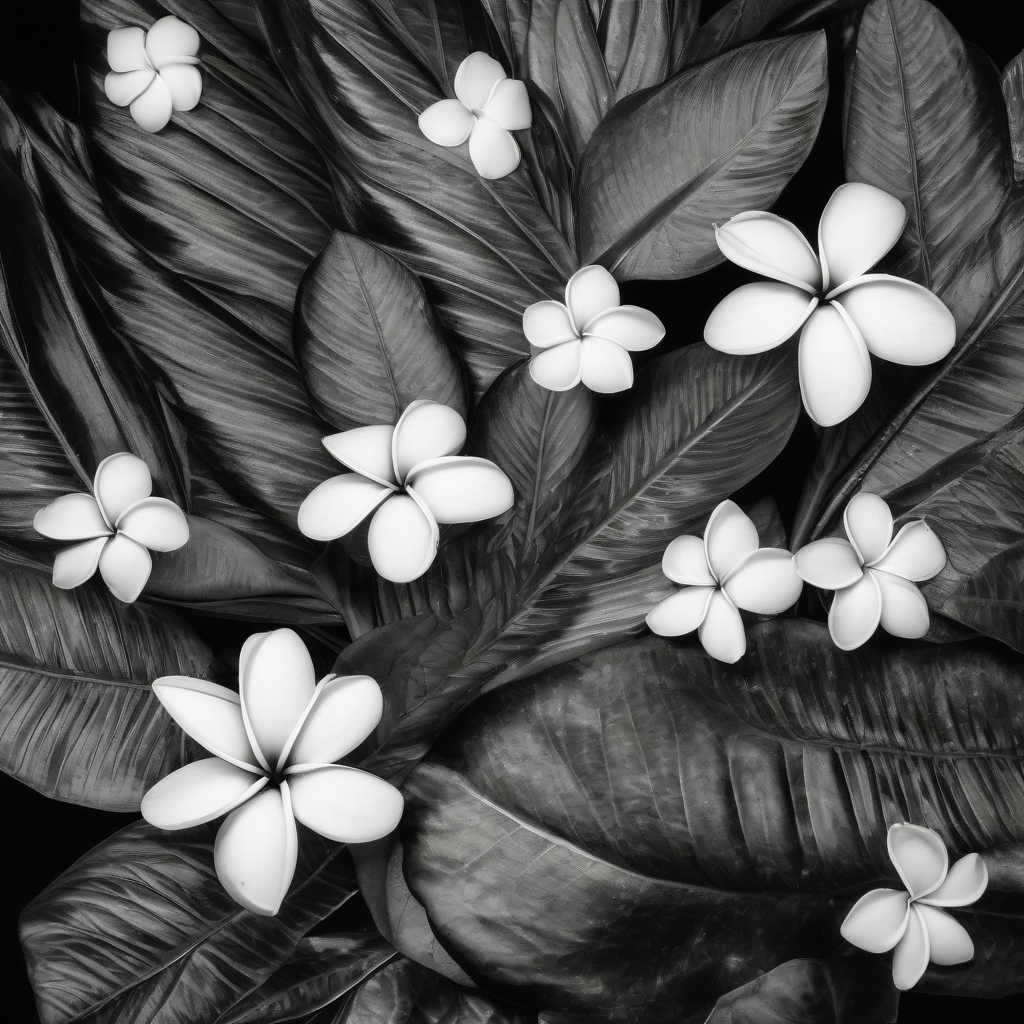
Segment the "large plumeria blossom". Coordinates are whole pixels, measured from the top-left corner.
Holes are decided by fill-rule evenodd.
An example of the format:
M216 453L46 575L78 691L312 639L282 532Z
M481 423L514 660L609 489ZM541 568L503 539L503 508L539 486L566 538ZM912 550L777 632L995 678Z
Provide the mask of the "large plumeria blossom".
M186 733L214 755L182 767L150 788L142 802L142 814L149 823L161 829L184 829L227 815L217 834L214 857L217 874L229 895L257 914L276 915L290 886L298 857L296 820L331 840L349 843L371 842L392 832L401 818L404 800L398 790L375 775L333 763L354 749L378 724L383 707L380 689L372 677L328 675L316 684L313 664L302 640L289 628L250 636L240 652L239 693L205 680L179 676L161 677L152 686L164 708Z
M527 339L537 352L528 366L535 383L553 391L569 390L582 381L591 391L612 394L630 388L633 382L633 367L629 352L650 349L661 341L665 334L665 327L656 315L638 306L620 304L620 292L614 277L601 265L590 265L576 272L566 284L565 303L545 299L528 307L523 315L523 328Z
M893 539L893 520L888 505L880 496L862 491L851 499L843 515L848 540L827 538L810 543L794 555L795 568L804 581L818 587L836 591L828 618L830 633L838 648L849 651L863 645L880 626L895 637L918 639L927 633L930 620L927 602L915 584L935 576L945 566L947 556L943 544L923 519L908 522Z
M73 493L61 496L36 513L33 526L38 532L53 540L78 542L56 553L53 571L53 584L60 589L73 589L89 580L97 569L113 595L124 603L134 602L146 584L152 569L150 551L167 552L182 547L189 539L188 521L180 508L168 499L152 496L152 479L149 468L143 460L129 453L119 453L103 459L94 475L93 494Z
M147 33L141 27L127 27L113 30L108 34L107 57L111 72L105 77L104 88L107 98L117 106L128 106L132 117L140 127L149 132L156 132L165 127L174 111L189 111L198 104L202 90L202 77L197 67L200 38L195 29L171 15L157 20Z
M986 889L988 878L987 868L977 853L968 854L949 868L947 851L941 839L933 830L912 824L898 823L889 828L887 840L889 855L907 891L882 888L870 891L855 904L841 926L841 934L848 942L868 952L883 953L893 949L893 981L899 990L908 990L917 984L930 962L940 965L954 965L969 961L974 955L973 942L964 928L941 908L967 906L978 900Z
M297 518L300 531L310 539L327 541L346 535L373 512L368 533L369 554L375 570L392 582L408 582L421 576L433 562L439 543L439 524L470 523L492 518L506 511L514 501L513 485L503 471L490 460L456 455L466 440L466 423L454 409L431 401L421 400L411 403L395 425L374 425L356 428L323 438L323 443L332 456L353 471L333 477L316 487L301 504Z
M508 78L499 63L487 54L478 51L471 54L461 63L454 81L455 99L444 99L433 104L420 114L418 121L421 131L432 142L443 147L455 147L469 140L469 155L476 170L484 179L500 179L515 170L521 159L519 146L510 132L531 128L532 113L526 87L523 82Z
M924 365L942 359L954 345L956 329L953 316L940 299L919 284L890 275L865 273L898 241L908 217L903 203L877 188L863 183L845 183L834 192L820 217L817 254L794 224L768 212L744 212L715 229L719 247L728 260L774 280L745 285L732 292L714 309L705 326L706 343L721 351L744 356L773 349L801 330L798 355L800 385L805 409L817 424L828 427L846 419L858 409L868 394L872 374L869 354L904 365Z
M666 576L684 588L661 602L645 618L652 631L663 636L677 636L696 630L701 643L711 657L729 663L739 661L746 649L745 632L739 609L762 614L777 614L795 603L804 585L794 568L791 554L782 548L759 548L757 530L750 518L730 499L719 504L710 516L703 539L689 535L680 536L671 542L664 553L662 567Z

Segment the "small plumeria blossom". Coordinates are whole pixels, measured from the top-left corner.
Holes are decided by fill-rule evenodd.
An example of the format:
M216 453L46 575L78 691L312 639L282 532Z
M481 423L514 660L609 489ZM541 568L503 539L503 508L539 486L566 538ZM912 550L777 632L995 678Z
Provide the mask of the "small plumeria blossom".
M487 54L478 51L471 54L461 63L454 81L455 99L444 99L433 104L420 114L418 121L421 131L432 142L443 147L455 147L469 140L469 155L476 170L484 179L500 179L515 170L521 159L519 146L510 132L529 128L533 121L527 89L523 82L508 78L499 63Z
M610 272L600 265L590 265L576 272L567 283L564 303L551 300L540 301L527 308L523 317L523 330L535 353L529 365L531 377L538 385L553 391L569 390L581 382L592 391L604 393L620 392L633 386L633 367L629 352L647 350L658 344L665 335L665 328L659 318L647 310L634 305L621 305L618 285Z
M249 636L240 653L238 692L201 679L173 675L155 680L152 687L164 708L187 734L216 756L185 765L150 788L142 802L142 815L155 827L172 830L193 827L227 814L217 833L214 854L216 873L230 896L257 914L276 915L292 881L297 859L297 821L331 840L349 843L371 842L392 832L401 818L404 800L398 790L375 775L335 763L367 737L381 718L383 703L379 685L370 677L328 675L316 684L313 664L302 640L290 628Z
M165 552L181 548L190 539L188 522L181 509L170 500L152 496L152 476L144 460L129 453L119 453L108 457L99 464L94 477L93 494L73 493L61 496L36 513L33 524L36 531L53 540L78 542L56 553L53 571L53 585L61 589L72 589L88 581L97 570L114 596L125 603L134 602L146 584L152 569L150 551Z
M795 568L804 581L818 587L836 591L828 618L830 633L839 649L850 650L860 647L873 635L879 625L893 636L916 639L926 635L930 620L927 602L915 584L935 576L947 563L944 545L923 519L908 522L893 539L893 519L887 503L879 496L862 491L851 499L843 515L848 540L827 537L804 546L794 555Z
M889 855L907 891L882 888L870 891L855 904L841 926L841 935L852 944L870 953L882 953L893 949L893 981L898 990L908 990L917 984L930 962L945 966L968 962L974 955L973 942L964 928L940 907L965 907L980 899L988 884L987 868L978 853L968 854L949 868L947 851L940 837L931 829L909 823L896 823L889 828L887 840Z
M820 217L817 255L795 224L767 212L744 212L715 229L719 248L730 261L774 280L745 285L732 292L712 311L705 328L705 341L717 350L742 356L774 349L801 329L798 353L800 386L805 408L814 422L827 427L845 420L859 408L869 392L872 373L869 355L905 365L924 365L942 359L954 345L956 330L953 316L940 299L919 284L890 275L865 273L897 243L908 217L903 203L879 189L863 183L845 183L834 192Z
M701 643L710 656L723 662L734 663L742 657L746 648L744 626L738 609L764 614L777 614L794 604L800 595L803 583L794 568L791 554L782 548L760 548L756 526L734 501L727 500L719 504L710 516L703 539L689 535L680 536L671 542L664 553L662 567L666 576L684 588L661 602L645 618L652 631L663 636L677 636L696 630Z
M499 515L511 507L514 500L512 484L503 471L488 459L453 455L462 448L467 435L463 418L451 407L421 399L410 404L395 425L370 425L325 437L322 442L333 457L353 471L333 477L316 487L304 500L298 512L298 527L307 538L326 541L346 535L373 512L368 533L369 555L376 571L391 582L408 582L421 576L433 562L439 543L439 524L478 522Z
M107 98L116 106L128 106L132 117L147 132L156 132L167 126L173 111L189 111L198 104L202 89L202 77L197 66L200 37L194 28L171 15L157 20L147 33L141 27L126 27L113 30L108 34L107 57L111 72L105 77L104 88Z

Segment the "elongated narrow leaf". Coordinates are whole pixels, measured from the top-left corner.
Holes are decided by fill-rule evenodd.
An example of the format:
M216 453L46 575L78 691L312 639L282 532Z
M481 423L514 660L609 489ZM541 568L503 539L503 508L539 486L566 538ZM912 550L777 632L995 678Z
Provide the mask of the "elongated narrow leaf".
M598 33L603 40L603 55L609 76L615 86L615 99L620 100L638 91L661 83L668 75L672 36L672 17L674 8L678 8L684 21L692 10L696 14L697 5L685 0L611 0L602 10Z
M577 153L583 150L615 99L615 86L608 74L587 0L563 0L556 5L554 29L554 64L557 71L557 93L564 109L564 120Z
M1003 70L1002 87L1007 109L1011 147L1013 155L1015 181L1024 181L1024 50Z

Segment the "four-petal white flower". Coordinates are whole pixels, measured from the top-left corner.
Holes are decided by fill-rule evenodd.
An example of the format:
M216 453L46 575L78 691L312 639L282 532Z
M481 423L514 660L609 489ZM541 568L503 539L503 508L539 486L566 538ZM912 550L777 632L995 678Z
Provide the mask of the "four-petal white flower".
M511 132L529 128L532 123L532 112L525 84L519 80L509 79L498 62L483 52L478 51L469 55L460 65L454 83L455 99L444 99L433 104L419 115L418 123L423 134L433 143L446 147L458 146L469 139L469 155L476 170L484 179L499 179L513 172L521 160L520 150Z
M107 56L111 72L105 77L104 88L107 98L117 106L128 106L135 122L147 132L158 132L169 122L172 111L189 111L198 104L202 89L202 77L197 67L200 38L195 29L170 14L156 21L147 33L140 27L129 27L112 30L108 35Z
M432 401L419 400L409 405L396 424L360 427L323 438L323 443L334 458L354 471L330 478L315 488L304 500L298 512L298 527L305 536L315 540L332 540L346 535L376 509L368 531L369 556L378 574L394 582L408 582L424 574L433 560L439 544L439 524L470 523L490 518L505 512L514 502L513 486L501 468L484 458L456 456L466 440L466 424L456 410Z
M98 570L113 595L126 603L134 602L147 582L153 566L149 551L167 552L182 547L189 540L189 527L184 512L170 500L152 496L152 478L145 461L127 452L108 456L99 464L94 477L94 495L73 493L61 496L36 513L33 525L38 532L52 540L81 542L56 552L53 571L53 584L60 589L72 589L86 582Z
M654 314L638 306L620 304L620 292L614 277L601 265L590 265L576 272L566 284L565 304L552 300L539 301L527 308L523 316L523 331L531 345L542 351L531 359L529 370L534 382L552 391L567 391L582 382L594 392L613 393L628 389L633 384L633 367L629 352L649 349L658 344L665 335L664 325Z
M802 581L795 571L791 554L784 549L760 548L756 526L735 502L727 500L719 504L710 516L703 539L688 534L671 541L664 554L662 565L665 576L684 586L681 590L659 603L646 617L647 626L661 636L677 636L696 630L703 647L713 658L729 663L739 661L746 649L744 626L738 609L764 614L776 614L796 603L802 589Z
M863 183L847 183L836 189L820 217L817 255L794 224L768 212L745 212L734 217L715 232L720 249L730 261L774 280L745 285L732 292L714 309L705 326L705 341L718 351L741 355L759 353L780 345L802 327L799 343L799 380L805 408L814 421L825 427L844 421L858 409L868 394L872 374L869 354L905 365L925 365L943 358L954 345L956 330L953 316L939 298L920 285L891 275L866 273L898 240L908 217L903 203L879 189Z
M930 619L927 602L915 583L934 577L947 562L944 545L923 519L908 522L893 539L893 519L887 503L879 496L862 491L851 499L843 515L848 541L841 538L827 538L807 544L794 555L795 568L804 581L818 587L836 591L828 618L831 636L839 649L852 650L864 644L880 625L893 636L916 639L927 634Z
M249 636L240 653L239 692L204 680L180 676L161 677L153 683L154 692L170 715L186 733L216 756L192 762L158 782L142 799L142 814L149 823L164 830L188 828L228 814L218 831L214 852L215 868L223 886L236 901L258 914L276 915L293 879L297 855L296 820L331 840L352 843L370 842L391 833L401 818L404 800L398 790L375 775L333 763L354 749L377 726L383 706L379 685L369 676L327 676L316 684L313 664L302 640L290 628Z
M947 851L941 839L933 830L908 823L896 823L889 829L887 840L889 855L907 891L882 888L870 891L855 904L841 926L841 934L850 943L869 952L880 953L893 949L893 981L898 990L909 990L919 981L930 961L939 965L953 965L969 961L974 955L973 942L964 928L940 907L965 907L980 898L988 883L987 867L977 853L968 854L949 868Z

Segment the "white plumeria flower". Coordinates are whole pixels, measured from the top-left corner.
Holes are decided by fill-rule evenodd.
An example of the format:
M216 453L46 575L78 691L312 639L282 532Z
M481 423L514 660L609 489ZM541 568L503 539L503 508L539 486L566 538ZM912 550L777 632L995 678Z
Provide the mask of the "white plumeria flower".
M476 170L484 179L499 179L513 172L521 160L520 150L511 132L529 128L533 121L527 89L523 82L508 78L498 61L478 50L470 55L460 64L454 83L455 99L444 99L433 104L419 115L419 127L428 140L445 147L455 147L469 140L469 155Z
M927 633L930 621L927 603L916 584L935 576L946 564L944 545L923 519L908 522L893 539L893 519L887 503L879 496L862 491L851 499L843 515L848 541L841 538L827 538L809 543L794 555L795 568L804 581L818 587L836 591L827 621L833 640L840 649L851 650L860 647L873 635L879 624L892 635L916 640Z
M794 224L768 212L744 212L715 230L720 249L730 261L774 280L744 285L728 295L713 311L705 326L705 341L718 351L741 355L759 353L778 346L802 328L799 343L799 377L804 406L814 422L827 427L849 418L860 406L869 392L872 374L869 354L904 365L925 365L941 359L953 348L956 331L954 318L942 301L921 285L891 275L866 273L898 241L908 216L902 202L871 185L850 182L837 188L825 207L819 223L817 255Z
M200 38L195 29L171 15L157 20L147 33L140 27L129 27L112 30L108 35L107 56L111 71L105 78L104 87L107 98L117 106L129 106L132 117L140 127L149 132L158 132L170 121L172 111L189 111L198 104L202 89L202 77L197 67Z
M887 840L889 855L907 891L880 888L867 893L854 906L841 926L841 935L852 944L871 953L882 953L895 948L893 960L893 981L898 990L909 990L919 981L930 961L939 965L953 965L969 961L974 955L974 944L967 932L955 919L940 908L968 906L980 898L988 883L987 867L977 853L968 854L949 868L947 851L941 839L933 830L908 823L896 823L889 829Z
M433 562L439 543L439 524L470 523L494 517L510 508L514 500L512 484L501 468L484 458L456 456L466 440L466 423L454 409L429 400L413 401L394 425L374 425L356 428L323 438L323 443L332 456L355 472L334 476L315 488L304 500L298 512L298 528L310 539L326 541L346 535L376 509L368 531L369 555L378 574L393 582L408 582L421 576Z
M392 832L401 818L404 800L398 790L380 778L355 768L333 764L367 737L382 717L382 694L376 682L368 676L326 676L317 684L312 662L303 641L290 628L249 636L240 653L238 692L202 679L179 676L161 677L152 686L164 708L186 733L216 756L190 763L163 779L146 793L140 810L149 823L161 829L186 829L228 814L218 831L214 852L216 872L229 895L257 914L276 915L291 884L297 859L296 820L331 840L349 843L371 842Z
M658 344L665 335L664 325L654 314L638 306L621 305L618 285L610 272L600 265L590 265L576 272L567 282L565 303L545 299L528 307L523 316L523 330L530 344L541 351L533 356L529 365L531 376L536 383L552 391L567 391L582 382L594 392L613 393L628 389L633 384L633 367L629 352L647 350Z
M663 636L677 636L696 630L703 647L712 658L732 664L742 658L746 648L744 626L738 609L764 614L776 614L796 603L802 589L802 581L795 571L791 554L782 548L760 548L756 526L734 501L727 500L719 504L710 516L703 539L689 535L680 536L671 542L664 553L662 567L666 576L684 588L659 603L646 617L646 623L653 632Z
M95 471L93 494L73 493L61 496L36 513L33 525L38 532L52 540L80 542L57 552L54 563L52 584L61 589L73 589L89 580L97 569L113 595L124 603L134 602L146 584L152 569L150 551L167 552L181 547L189 540L189 526L183 511L170 500L152 496L152 476L144 460L128 453L118 453L103 460Z

